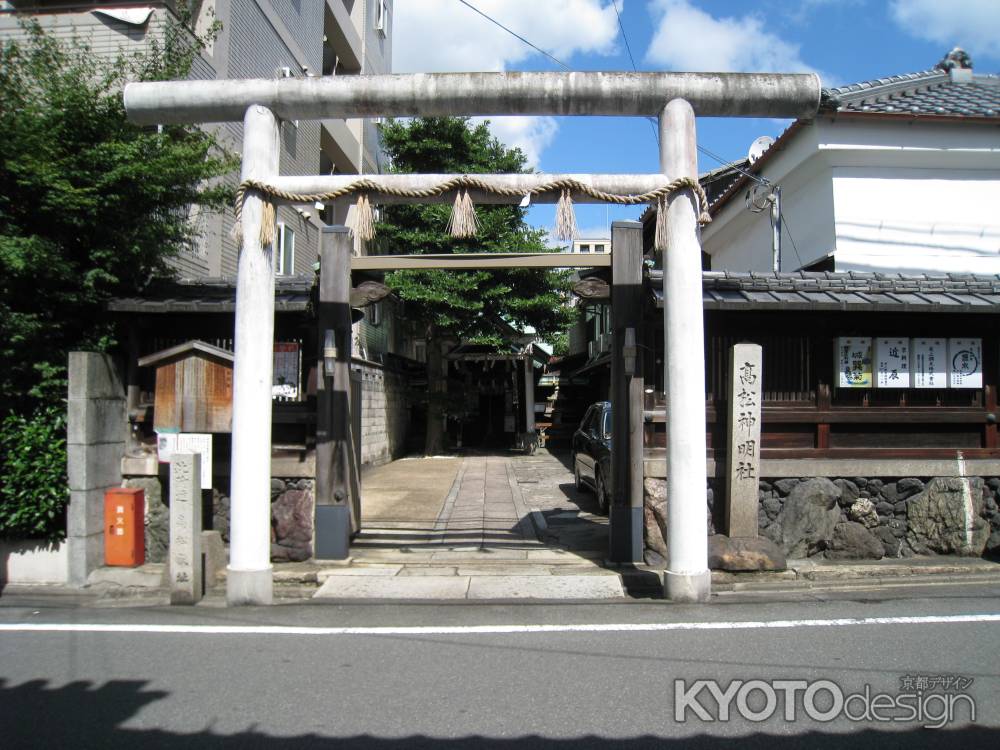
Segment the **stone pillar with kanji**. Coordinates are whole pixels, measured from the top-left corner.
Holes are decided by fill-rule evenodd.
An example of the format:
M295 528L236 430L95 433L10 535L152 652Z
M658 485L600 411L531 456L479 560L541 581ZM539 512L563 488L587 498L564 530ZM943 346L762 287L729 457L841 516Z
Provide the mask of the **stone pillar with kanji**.
M173 454L170 464L170 543L169 554L170 604L196 604L203 597L201 542L201 455L197 453L178 453Z
M726 494L725 512L727 532L730 538L755 538L758 534L758 487L760 468L761 403L762 399L762 349L758 344L740 343L733 346L730 351L729 370Z

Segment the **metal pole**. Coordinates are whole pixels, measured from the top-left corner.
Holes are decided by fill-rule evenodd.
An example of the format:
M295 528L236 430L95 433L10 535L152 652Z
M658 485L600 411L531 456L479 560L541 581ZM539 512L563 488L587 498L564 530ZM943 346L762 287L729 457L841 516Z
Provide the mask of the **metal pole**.
M238 261L235 320L235 343L231 475L230 559L227 578L227 600L230 605L271 604L273 595L273 578L270 557L271 514L270 495L272 379L274 326L274 284L273 247L262 247L260 236L264 205L258 197L247 196L242 215L243 246ZM270 179L277 174L279 167L279 125L273 113L262 105L247 108L244 122L242 179Z
M668 566L664 581L666 598L679 601L705 601L710 597L711 578L707 563L706 446L704 336L700 242L694 196L687 189L668 198L665 216L668 246L664 254L664 291L665 367L667 430ZM687 101L675 99L664 108L659 119L661 169L668 177L697 176L695 112Z
M642 311L642 224L634 221L617 221L612 224L612 278L611 305L613 348L612 358L612 473L610 517L609 556L612 562L633 563L643 562L643 492L642 487L643 379L639 365L637 341Z
M285 120L337 117L487 115L547 115L656 116L662 108L662 102L678 97L690 101L699 116L726 116L804 118L814 117L820 104L821 83L814 74L650 72L585 72L434 73L296 78L150 82L131 82L124 89L124 102L131 121L142 124L238 121L247 107L257 103L268 107Z
M317 385L316 506L315 512L314 553L315 559L346 559L349 555L349 543L352 529L351 518L351 410L350 388L351 324L350 296L351 286L350 259L353 240L346 227L323 227L320 240L320 281L318 318L321 352Z
M774 273L781 273L781 186L775 185L771 190L771 239L772 259L774 263Z
M782 217L781 210L781 190L780 186L773 186L770 212L772 227L773 271L780 274L781 268L781 234L782 230L781 221Z

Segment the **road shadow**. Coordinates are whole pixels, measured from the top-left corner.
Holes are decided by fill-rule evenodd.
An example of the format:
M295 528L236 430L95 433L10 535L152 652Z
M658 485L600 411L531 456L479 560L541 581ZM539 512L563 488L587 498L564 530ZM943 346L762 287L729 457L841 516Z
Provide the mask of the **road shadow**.
M741 734L728 725L726 736L695 735L680 738L646 735L615 739L591 734L558 740L528 733L500 738L471 735L454 738L433 737L421 734L389 738L366 734L338 736L312 732L291 736L273 736L257 728L264 717L245 717L253 729L232 734L219 734L210 729L187 733L154 728L127 728L122 725L147 707L170 696L168 692L150 689L148 680L112 680L100 685L80 680L60 687L50 687L44 680L33 680L15 686L0 678L0 740L4 749L63 747L76 749L134 747L146 750L231 750L253 748L340 750L458 750L464 748L479 750L512 750L516 748L539 748L543 750L574 750L600 748L679 750L700 750L737 744L745 750L840 750L845 747L885 750L917 750L947 747L966 748L997 747L1000 742L1000 729L973 725L950 729L897 728L893 731L866 729L852 734L818 731L790 734L786 731L796 725L782 725L783 734L760 732ZM207 717L194 714L184 717L186 724L206 725ZM691 724L673 725L688 730ZM664 723L670 722L664 707Z

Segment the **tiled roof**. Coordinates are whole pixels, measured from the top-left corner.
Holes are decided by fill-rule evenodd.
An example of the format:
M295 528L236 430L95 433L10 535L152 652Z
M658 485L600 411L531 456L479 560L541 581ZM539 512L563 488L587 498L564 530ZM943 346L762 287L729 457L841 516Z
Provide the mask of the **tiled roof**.
M184 279L158 284L145 291L142 296L112 299L108 304L108 309L115 312L170 313L231 313L235 311L236 277L214 277L216 278ZM280 276L275 278L275 312L303 312L308 309L314 276Z
M820 113L864 113L905 116L911 118L927 117L964 119L971 118L1000 120L1000 76L993 74L975 74L971 68L961 66L972 62L957 48L947 55L937 67L926 71L899 75L823 90ZM730 164L699 176L709 194L711 212L729 202L733 196L748 180ZM786 129L776 142L783 145L804 123L799 119ZM759 173L762 165L774 154L774 145L757 162L744 168L751 172ZM655 211L645 212L653 217Z
M1000 117L1000 78L996 75L972 75L970 71L958 71L960 75L955 76L944 70L934 69L927 71L894 76L826 90L824 94L825 109L840 112L867 112L964 117Z
M741 273L722 271L704 271L703 276L703 299L705 309L850 311L854 310L907 312L914 311L1000 313L1000 275L949 274L945 275L845 272ZM649 280L658 307L663 307L662 270L650 270Z

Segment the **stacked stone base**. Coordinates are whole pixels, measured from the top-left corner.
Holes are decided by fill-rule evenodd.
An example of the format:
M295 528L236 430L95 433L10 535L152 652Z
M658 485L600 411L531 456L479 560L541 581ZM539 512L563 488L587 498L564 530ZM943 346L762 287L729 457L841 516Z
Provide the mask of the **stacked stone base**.
M759 535L775 545L771 550L793 559L816 557L834 560L874 560L943 554L969 556L1000 555L1000 477L922 477L886 478L846 477L839 478L807 477L761 480L759 489L758 516ZM648 564L664 567L667 553L665 538L666 520L669 507L665 479L649 478L645 479L645 557ZM722 487L710 479L706 488L707 531L710 536L725 531ZM722 552L731 557L740 545L723 542L723 537L714 540L716 567L722 567Z
M312 554L314 498L314 480L310 478L274 478L271 482L271 562L296 562L310 559ZM153 476L127 478L124 483L128 487L140 487L144 490L146 503L145 522L146 560L150 562L166 562L169 545L169 494L164 486L165 480ZM211 529L219 532L224 542L228 545L230 524L230 500L226 492L214 487L212 495Z

